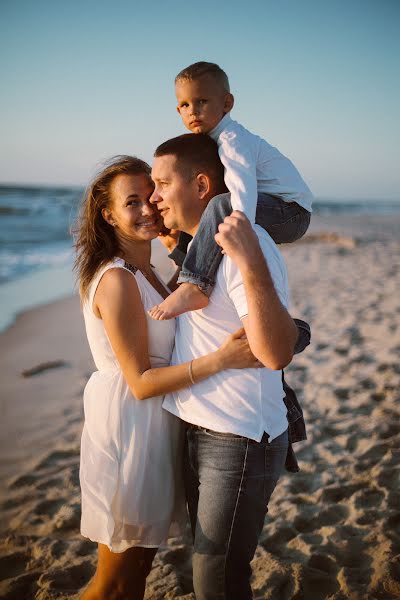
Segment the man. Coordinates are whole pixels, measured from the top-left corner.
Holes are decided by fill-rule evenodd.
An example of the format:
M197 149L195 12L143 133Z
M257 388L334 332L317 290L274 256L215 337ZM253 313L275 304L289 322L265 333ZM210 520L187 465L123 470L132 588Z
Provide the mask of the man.
M288 294L286 269L279 252L268 234L257 226L253 229L246 217L237 210L222 223L216 238L225 254L217 273L216 283L207 308L179 316L178 320L173 363L185 362L216 349L228 334L243 326L253 353L266 368L225 371L197 384L195 371L189 366L192 387L166 396L163 407L187 422L185 453L185 483L194 541L193 580L197 600L237 599L244 600L252 597L250 582L251 570L250 566L263 525L268 503L285 462L288 445L286 410L284 403L281 370L291 361L297 337L297 328L286 309ZM166 227L195 235L203 212L211 198L224 191L223 172L215 142L206 135L189 134L167 141L156 149L152 172L155 188L151 201L158 206Z

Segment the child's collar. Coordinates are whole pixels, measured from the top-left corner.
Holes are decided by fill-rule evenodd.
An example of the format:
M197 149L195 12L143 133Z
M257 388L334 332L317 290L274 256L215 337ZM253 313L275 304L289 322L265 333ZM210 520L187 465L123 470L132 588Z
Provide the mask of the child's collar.
M218 138L221 133L232 120L230 116L230 112L227 112L222 118L219 122L208 134L211 137L215 140Z

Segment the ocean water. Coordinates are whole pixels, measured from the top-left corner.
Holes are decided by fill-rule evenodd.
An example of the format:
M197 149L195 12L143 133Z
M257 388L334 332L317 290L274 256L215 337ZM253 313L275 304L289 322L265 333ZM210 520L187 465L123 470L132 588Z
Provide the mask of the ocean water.
M71 231L76 219L83 192L83 188L63 187L32 187L0 186L0 330L9 325L20 311L70 295L74 288L74 279L72 274L73 250ZM400 213L400 202L364 201L366 200L342 201L331 200L317 200L314 205L315 214L364 213L389 214L393 212Z
M0 331L8 326L20 311L70 295L74 287L74 281L72 272L73 250L71 233L83 192L82 188L22 187L0 186Z

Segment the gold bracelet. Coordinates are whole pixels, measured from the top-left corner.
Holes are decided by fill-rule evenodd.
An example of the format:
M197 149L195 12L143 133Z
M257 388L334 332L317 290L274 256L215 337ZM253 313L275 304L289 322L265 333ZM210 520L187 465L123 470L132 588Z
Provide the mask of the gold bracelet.
M196 383L194 379L193 374L192 367L193 361L194 360L190 361L188 369L189 378L192 384L194 385Z

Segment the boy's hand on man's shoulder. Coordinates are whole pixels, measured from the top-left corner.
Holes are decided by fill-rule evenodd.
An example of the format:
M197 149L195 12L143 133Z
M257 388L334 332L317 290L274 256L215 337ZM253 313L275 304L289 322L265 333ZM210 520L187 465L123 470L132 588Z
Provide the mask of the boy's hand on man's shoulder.
M223 254L228 255L240 268L245 267L254 262L259 253L263 260L263 257L257 236L249 220L243 212L239 211L233 211L229 216L224 219L224 222L219 225L218 232L215 236L216 243L221 246Z

